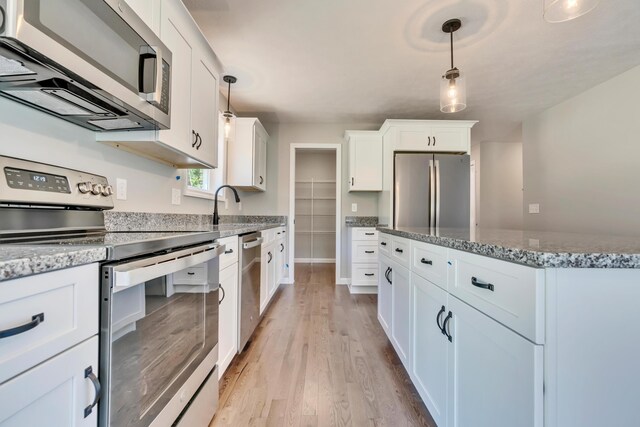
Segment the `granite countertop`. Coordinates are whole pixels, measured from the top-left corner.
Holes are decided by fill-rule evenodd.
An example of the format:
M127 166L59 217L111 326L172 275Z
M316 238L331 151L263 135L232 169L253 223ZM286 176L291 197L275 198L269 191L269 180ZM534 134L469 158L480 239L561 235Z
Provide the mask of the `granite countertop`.
M432 233L429 228L413 228L409 227L392 229L387 227L377 227L382 232L499 259L541 268L640 268L640 238L559 232L491 229L476 228L472 230L440 228L437 233Z
M0 281L7 280L60 269L102 261L106 259L106 247L98 245L83 245L79 246L71 245L0 245Z
M345 216L345 223L346 227L375 227L379 225L377 216Z
M103 235L57 240L53 242L38 243L0 244L0 281L6 280L97 262L104 261L107 257L107 248L117 245L125 245L194 233L210 233L214 239L264 230L285 225L281 223L257 223L223 224L216 226L199 223L195 223L189 226L184 226L178 231L124 231L109 232Z

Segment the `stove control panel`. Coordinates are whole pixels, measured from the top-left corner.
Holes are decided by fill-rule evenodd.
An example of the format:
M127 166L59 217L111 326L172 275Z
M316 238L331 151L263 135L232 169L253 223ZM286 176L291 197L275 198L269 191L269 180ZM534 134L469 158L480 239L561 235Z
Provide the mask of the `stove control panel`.
M21 206L26 205L35 205L91 208L100 210L113 209L112 195L113 191L106 178L102 176L84 172L26 160L0 156L0 204Z

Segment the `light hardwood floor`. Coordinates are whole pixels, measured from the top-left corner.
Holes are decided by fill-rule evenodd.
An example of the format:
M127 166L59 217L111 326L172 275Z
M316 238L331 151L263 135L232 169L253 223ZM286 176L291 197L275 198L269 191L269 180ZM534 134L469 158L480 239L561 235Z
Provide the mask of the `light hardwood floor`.
M350 295L346 286L335 286L334 266L330 264L296 264L295 285L283 285L269 308L246 350L233 361L220 384L220 400L218 412L209 427L276 426L436 426L423 404L377 320L377 301L374 295Z

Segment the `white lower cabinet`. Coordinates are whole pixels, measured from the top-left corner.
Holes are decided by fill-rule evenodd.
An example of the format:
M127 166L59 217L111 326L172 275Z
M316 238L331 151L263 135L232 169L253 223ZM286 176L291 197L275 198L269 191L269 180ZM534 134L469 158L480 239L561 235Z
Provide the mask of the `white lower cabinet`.
M392 263L391 268L392 317L391 326L391 339L398 355L407 370L410 365L411 331L411 298L410 271L402 266Z
M412 272L411 277L413 300L411 309L413 330L412 335L412 358L410 375L415 386L437 425L441 427L446 425L448 388L448 354L450 343L441 330L441 326L446 316L447 299L448 295L446 291Z
M380 323L388 337L390 338L390 330L392 311L392 283L390 275L391 265L390 260L385 257L380 257L379 264L379 271L378 278L379 282L378 287L378 318Z
M221 292L219 311L219 350L218 355L219 377L221 378L233 359L237 353L238 333L238 264L234 263L221 271L219 276Z
M92 373L97 375L98 367L98 336L94 337L23 373L0 386L0 427L50 426L58 426L73 427L97 425L97 406L92 406L96 397L96 388L90 378L85 375L86 368L91 368Z
M453 315L446 325L452 339L449 347L448 402L449 409L448 426L462 427L466 426L521 427L543 425L543 347L532 343L509 329L454 297L450 295L447 310Z

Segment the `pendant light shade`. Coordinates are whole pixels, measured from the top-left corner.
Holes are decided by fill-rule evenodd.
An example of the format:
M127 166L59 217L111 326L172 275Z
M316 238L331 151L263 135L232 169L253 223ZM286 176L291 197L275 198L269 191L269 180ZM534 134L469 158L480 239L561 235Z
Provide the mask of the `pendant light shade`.
M440 111L446 113L453 113L461 111L465 109L467 105L466 100L466 86L464 77L458 68L454 67L453 54L453 33L462 27L460 19L452 19L445 22L442 27L442 31L450 34L451 67L442 77L440 87Z
M230 111L230 90L231 84L237 83L237 78L231 75L227 75L222 78L224 82L228 83L227 108L222 115L225 119L224 124L224 133L225 141L229 141L232 131L235 126L235 114Z
M574 19L587 13L594 9L598 4L600 0L544 0L544 9L543 16L546 21L552 23L558 23Z

